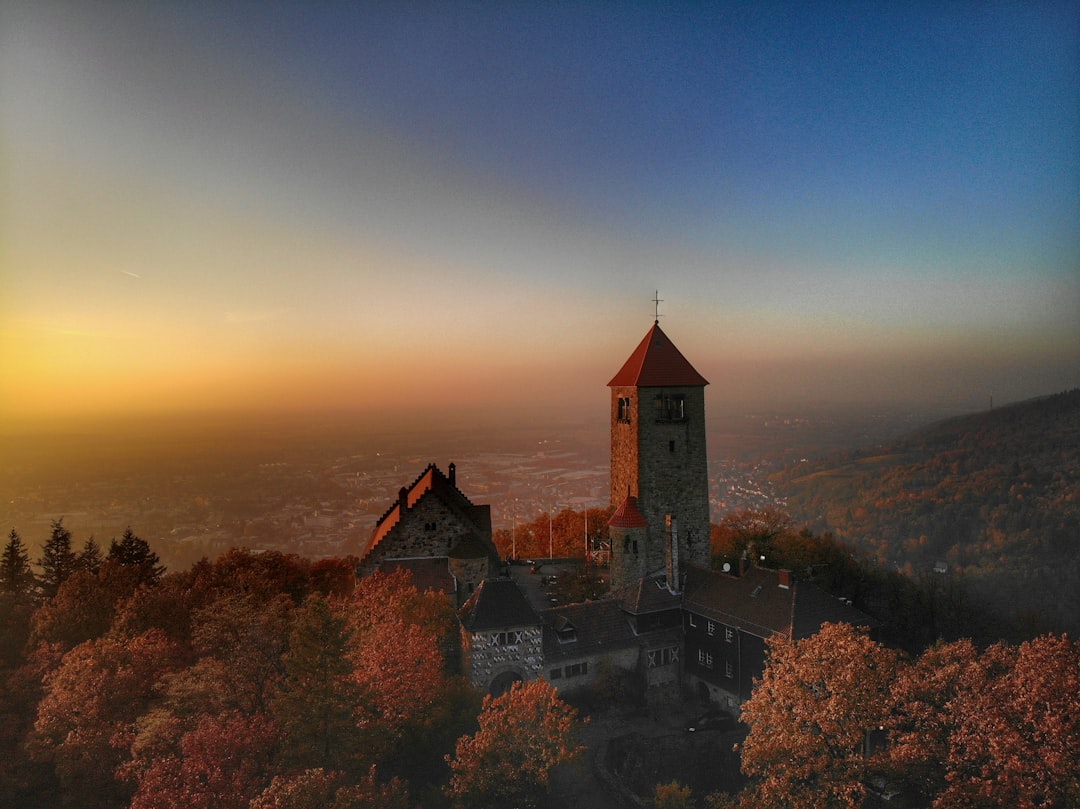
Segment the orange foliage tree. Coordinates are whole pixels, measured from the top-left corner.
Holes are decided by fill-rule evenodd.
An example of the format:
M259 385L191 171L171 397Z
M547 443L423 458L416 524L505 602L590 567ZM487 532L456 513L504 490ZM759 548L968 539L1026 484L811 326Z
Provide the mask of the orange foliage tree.
M454 774L444 792L459 809L477 809L494 806L535 807L538 796L548 790L551 770L557 765L573 761L584 749L574 744L573 737L577 721L577 711L559 700L556 689L544 680L515 683L511 690L498 697L485 696L477 733L459 739L454 757L446 756Z
M1014 648L998 643L979 654L970 642L962 641L930 649L912 665L903 669L893 690L891 759L924 798L940 809L992 806L1019 807L1023 809L1080 805L1080 647L1067 636L1046 635Z
M865 793L863 782L867 769L865 750L866 734L883 723L897 655L872 640L865 631L845 624L825 624L818 634L793 643L778 635L770 639L768 662L750 700L743 705L742 720L751 727L742 749L742 770L757 781L753 787L758 804L770 806L813 809L860 806Z

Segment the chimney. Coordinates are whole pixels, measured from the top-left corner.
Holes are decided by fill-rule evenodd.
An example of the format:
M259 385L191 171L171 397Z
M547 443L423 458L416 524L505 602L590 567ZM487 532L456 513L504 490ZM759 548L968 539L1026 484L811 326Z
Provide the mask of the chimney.
M739 560L737 574L740 577L744 576L750 567L750 562L748 552L745 550Z
M449 482L452 486L456 486L456 467L455 463L451 462L448 468L448 478Z
M399 512L402 516L408 510L408 490L406 487L402 487L399 491Z
M667 587L673 595L679 594L680 575L678 553L678 542L677 519L673 514L667 514L666 519L667 548L666 557L666 567Z
M788 570L778 570L778 587L785 589L790 589L792 582L792 572Z

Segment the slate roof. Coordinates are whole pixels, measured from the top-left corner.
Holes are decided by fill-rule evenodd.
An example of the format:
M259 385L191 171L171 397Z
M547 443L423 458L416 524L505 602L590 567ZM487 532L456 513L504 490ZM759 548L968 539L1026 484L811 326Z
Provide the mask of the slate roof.
M815 634L825 622L844 622L860 626L875 626L876 622L868 615L823 591L814 584L793 579L787 588L780 586L781 574L777 571L753 567L739 576L690 567L683 597L683 606L686 610L764 638L779 632L794 641Z
M459 611L459 617L464 628L468 631L473 632L521 626L537 626L542 623L540 618L530 605L528 600L512 578L490 578L482 581L476 590Z
M411 573L412 583L421 593L430 590L451 594L456 591L456 582L449 570L448 559L443 557L395 559L384 560L378 568L385 573L392 573L401 569L407 570Z
M633 646L638 642L630 616L623 610L621 602L615 598L556 607L541 612L544 628L543 640L545 661L578 658L592 654ZM565 638L571 632L576 640L566 642L559 641L560 630Z
M682 601L682 595L673 595L667 587L666 576L661 573L645 577L627 586L619 595L624 609L635 615L641 615L666 611L680 608Z
M608 385L610 387L624 387L629 386L646 387L704 386L710 384L694 368L675 346L656 322Z

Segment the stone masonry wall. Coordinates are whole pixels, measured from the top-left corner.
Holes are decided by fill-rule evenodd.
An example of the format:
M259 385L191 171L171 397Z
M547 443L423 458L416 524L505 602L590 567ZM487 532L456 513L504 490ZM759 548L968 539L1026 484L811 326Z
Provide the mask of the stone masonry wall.
M709 495L704 412L704 386L642 389L639 449L640 457L639 508L650 524L649 566L651 570L663 569L665 558L665 516L670 513L677 517L680 564L684 567L688 563L709 567ZM657 395L685 395L685 419L677 421L663 421L655 418L653 399Z
M709 563L709 497L704 414L704 386L664 388L613 388L611 406L611 463L612 503L618 507L628 492L637 496L639 509L648 522L644 564L648 572L662 570L665 564L665 518L668 513L676 515L681 569L690 564L707 567ZM677 420L657 419L655 404L656 395L685 397L685 418ZM619 397L630 397L632 402L630 424L617 419ZM612 545L613 558L621 551Z
M467 670L473 687L486 689L498 674L508 671L515 671L526 680L532 680L539 676L543 662L543 644L541 626L508 628L503 630L472 633L467 633L464 639ZM507 643L499 642L501 638L511 640Z

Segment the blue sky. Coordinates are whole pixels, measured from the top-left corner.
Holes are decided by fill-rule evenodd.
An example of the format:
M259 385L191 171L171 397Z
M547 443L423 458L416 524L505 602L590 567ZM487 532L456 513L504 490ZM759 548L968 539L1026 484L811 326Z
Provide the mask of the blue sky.
M0 10L0 230L0 408L10 416L261 408L540 407L604 407L605 383L652 323L654 290L660 290L662 326L712 384L710 403L922 403L962 408L1048 393L1080 385L1080 3L433 4L425 3L9 3Z

